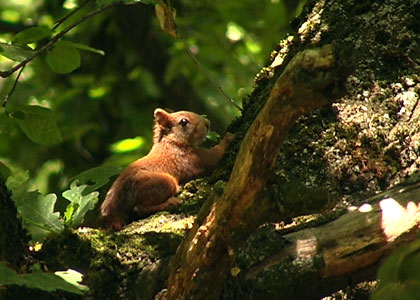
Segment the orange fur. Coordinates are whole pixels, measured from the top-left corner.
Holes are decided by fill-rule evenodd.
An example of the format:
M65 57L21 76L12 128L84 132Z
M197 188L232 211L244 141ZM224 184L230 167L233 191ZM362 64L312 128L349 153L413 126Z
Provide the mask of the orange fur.
M154 113L155 122L154 127L154 144L148 155L133 162L121 173L109 190L101 207L101 215L107 226L118 230L133 218L137 218L149 213L163 210L169 206L181 203L179 199L173 196L180 190L180 185L191 179L196 178L217 165L233 137L230 133L218 144L211 149L197 148L204 141L209 129L210 123L206 118L191 112L183 111L169 113L161 109L156 109Z

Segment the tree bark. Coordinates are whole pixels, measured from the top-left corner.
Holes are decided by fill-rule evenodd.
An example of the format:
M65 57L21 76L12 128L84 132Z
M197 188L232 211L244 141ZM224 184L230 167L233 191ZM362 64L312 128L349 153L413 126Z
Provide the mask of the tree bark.
M316 108L331 102L337 98L337 91L334 86L335 62L336 57L330 44L321 48L306 50L295 55L283 72L276 81L265 105L248 131L242 143L230 178L223 195L215 199L207 216L202 222L196 222L194 226L181 245L173 261L169 278L167 299L209 299L209 294L212 299L218 299L223 281L230 267L235 259L235 253L241 241L248 237L249 233L260 225L262 220L255 220L243 219L247 212L253 205L270 176L275 165L279 146L284 140L290 127L299 116ZM265 208L261 206L254 216L261 217L265 215Z
M266 185L277 160L277 152L289 129L298 116L336 99L331 91L335 83L341 86L343 75L340 71L352 69L347 84L348 88L354 77L363 78L368 62L373 59L367 53L377 50L382 63L381 68L386 69L387 57L396 49L373 47L370 32L362 32L356 37L350 31L355 28L369 27L385 15L389 15L389 9L397 8L401 11L409 7L396 3L388 3L383 5L365 4L340 4L324 0L311 2L307 7L306 17L301 23L296 35L287 40L293 47L284 43L270 66L272 71L288 62L283 72L274 82L267 101L252 123L243 140L230 178L223 195L216 198L212 204L205 207L201 213L205 217L198 220L179 248L172 262L166 299L218 299L220 290L235 259L238 247L260 223L261 219L267 215L267 208L262 205L255 205L262 190ZM382 161L371 154L379 149L390 150L382 145L366 144L366 140L375 140L375 134L372 126L357 134L358 128L354 128L356 136L366 134L354 145L363 149L346 149L354 154L355 164L362 160L362 172L366 171L376 177L376 185L364 191L368 194L390 185L398 176L392 176L390 167L382 155ZM299 66L299 61L311 51L323 50L327 41L334 45L335 51L330 60L326 54L315 57L324 57L328 63L322 62L316 68ZM343 106L337 105L340 111L344 111L345 101L355 101L362 94L353 94L354 88L343 99ZM362 93L374 111L377 99L368 97L368 93ZM370 71L378 77L380 67L372 65ZM396 137L390 132L389 136L382 141L386 144ZM252 207L255 219L245 218ZM360 121L349 118L348 128ZM379 116L380 122L386 123L387 114ZM289 202L282 198L279 203L284 208ZM378 85L378 82L371 78L370 84ZM298 51L306 46L312 50ZM408 24L412 21L407 18L403 21ZM367 181L363 175L359 182ZM325 45L314 50L315 45ZM395 28L387 28L389 34ZM342 169L343 174L352 171ZM374 34L374 39L378 39L379 34ZM368 113L370 109L361 106ZM285 220L284 216L280 216L280 220Z
M244 102L242 117L231 128L238 140L243 140L231 178L224 191L213 200L205 202L192 228L180 246L172 262L168 284L168 259L173 255L192 220L181 214L159 214L132 224L119 233L111 233L87 229L68 236L47 241L39 255L51 270L70 268L81 270L91 290L85 299L149 299L166 286L169 290L158 295L172 299L202 299L217 298L223 288L222 299L316 299L363 280L374 278L378 264L393 248L414 238L418 222L418 204L408 204L409 200L418 200L418 185L401 193L396 189L386 197L404 201L398 205L391 200L372 205L372 211L350 211L339 219L306 229L287 232L276 228L281 226L271 220L286 223L293 217L311 213L326 205L343 207L351 204L359 208L363 200L398 183L418 170L420 165L420 105L419 50L420 38L420 1L345 2L327 0L309 1L300 18L293 22L295 33L281 42L272 55L272 62L258 74L255 91ZM342 78L347 75L346 94L336 103L302 117L290 128L298 116L319 106L330 103L342 90ZM232 168L229 160L236 152L237 141L227 154L228 159L214 174L228 174ZM211 193L190 182L185 189L193 189L198 199L209 198ZM398 218L389 214L388 206L404 218ZM215 195L221 188L219 183L214 185ZM279 152L280 144L287 134L286 139ZM268 223L254 231L263 221Z
M351 283L354 284L362 281L375 279L376 271L382 260L394 249L399 246L415 239L420 221L420 182L405 186L400 186L369 199L363 205L350 207L341 217L324 224L284 234L281 249L256 264L248 266L238 278L236 283L242 287L241 291L252 290L253 299L319 299L345 287ZM305 289L291 288L292 283L305 281ZM272 236L282 232L273 226L270 229ZM288 278L283 281L274 281L267 278ZM235 295L243 299L248 299L247 295Z

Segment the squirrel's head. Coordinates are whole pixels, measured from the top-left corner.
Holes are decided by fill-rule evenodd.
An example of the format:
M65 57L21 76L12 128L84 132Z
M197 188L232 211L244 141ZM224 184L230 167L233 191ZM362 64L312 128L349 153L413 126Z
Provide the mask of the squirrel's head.
M164 140L179 145L198 146L204 141L210 128L210 121L203 117L192 112L184 111L169 113L162 109L158 108L154 112L154 118L155 122L154 127L154 143L158 143Z

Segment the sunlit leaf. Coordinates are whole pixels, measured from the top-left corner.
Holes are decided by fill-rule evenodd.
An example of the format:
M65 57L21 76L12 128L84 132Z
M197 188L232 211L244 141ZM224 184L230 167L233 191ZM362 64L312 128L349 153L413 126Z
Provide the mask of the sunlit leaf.
M35 52L30 48L26 46L18 45L14 45L1 42L0 43L0 55L4 56L14 61L19 61L17 62L23 61L32 56Z
M106 95L109 90L109 86L100 86L98 87L92 87L88 92L89 97L94 98L101 98Z
M83 50L91 52L102 55L105 55L105 52L102 50L93 48L89 46L83 44L70 42L68 41L62 41L61 43L64 45L82 50Z
M81 184L88 184L89 186L84 190L84 194L90 193L94 191L108 183L111 177L120 173L121 173L122 169L121 167L109 166L100 166L85 171L72 178L72 180L77 180Z
M45 196L42 195L38 192L32 191L34 192L18 193L13 193L13 199L16 203L17 209L24 222L24 227L31 233L33 240L39 241L46 237L48 234L61 232L64 228L63 222L58 212L54 212L54 206L57 198L55 194L49 194Z
M37 42L43 39L51 36L53 32L52 30L46 27L36 26L38 27L32 27L24 30L20 32L15 35L12 41L13 44L18 44L25 45L31 43Z
M79 283L82 281L83 275L77 271L70 269L69 269L65 271L56 271L54 274L60 277L67 282L73 285L74 286L78 287L79 290L84 291L88 291L88 287Z
M6 185L8 188L9 189L13 191L17 191L21 186L27 182L28 182L29 178L29 171L27 170L13 170L12 175L8 177L7 182L6 180Z
M66 212L66 223L71 226L74 227L80 226L83 222L84 217L86 213L94 208L98 200L99 192L92 192L88 194L84 193L84 190L89 186L85 185L77 185L77 181L73 181L70 187L70 190L63 192L62 196L71 202L71 212L73 213Z
M65 42L57 42L52 50L47 55L46 59L48 64L53 71L60 74L66 74L72 72L80 66L81 60L79 50Z
M235 42L240 40L244 37L245 33L244 29L237 24L233 22L229 22L227 25L226 33L226 37L233 42Z
M61 272L51 273L44 272L39 268L32 268L32 273L24 274L18 274L12 269L7 267L5 262L0 262L0 286L5 285L13 285L24 286L28 288L34 288L49 291L61 290L80 295L89 289L85 286L80 284L81 274L73 270L69 270Z
M49 109L38 106L23 106L17 111L12 114L13 118L17 123L25 134L33 141L37 143L46 145L59 143L61 140L61 134L59 129L54 118L53 112Z
M209 141L216 142L220 137L220 136L217 132L213 131L209 131L206 137L206 139L211 140Z

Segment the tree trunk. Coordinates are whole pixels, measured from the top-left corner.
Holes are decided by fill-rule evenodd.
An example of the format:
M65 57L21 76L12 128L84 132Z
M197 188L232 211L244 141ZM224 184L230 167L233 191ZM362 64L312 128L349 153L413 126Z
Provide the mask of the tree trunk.
M379 82L375 77L384 76L378 72L392 66L386 65L390 55L394 55L400 59L401 69L412 72L411 67L416 67L416 63L406 53L392 45L373 45L384 33L380 31L373 34L362 32L356 37L350 30L359 30L364 27L379 23L384 14L393 17L388 10L399 9L409 9L410 5L390 3L386 4L338 4L333 1L313 1L306 19L302 22L293 39L288 39L289 44L283 45L270 66L273 70L280 66L280 70L284 69L280 76L273 75L269 80L275 84L264 82L259 83L270 87L269 97L247 132L242 143L230 178L223 195L215 199L208 211L201 213L207 217L198 220L179 248L171 266L166 299L218 299L222 287L235 260L238 247L260 223L267 214L268 206L262 205L259 197L262 190L267 184L273 172L279 148L292 124L300 115L332 101L341 92L343 76L347 71L349 76L347 81L348 93L337 107L344 114L347 109L359 106L363 111L357 117L362 120L344 119L348 128L359 125L363 119L378 118L376 128L366 128L356 139L355 146L360 147L359 153L353 152L355 159L359 158L361 162L362 172L370 173L375 172L376 181L369 192L391 185L393 180L398 180L396 174L401 168L393 173L384 156L378 161L376 150L383 155L393 146L390 141L399 142L390 130L386 137L380 137L381 145L374 144L377 135L387 133L379 126L390 125L395 121L388 114L380 115L381 111L375 107L386 103L382 93L377 91ZM355 77L360 80L362 72L369 72L370 91L366 93L351 89ZM411 102L411 110L417 105L417 96L409 94L406 102ZM373 60L369 53L379 59L381 66L361 64ZM288 211L293 211L285 199L280 199L280 205ZM388 35L397 32L391 25L382 28ZM246 218L247 212L252 209L254 218ZM323 270L325 276L333 275L332 270ZM414 21L406 16L404 21L409 25ZM311 51L319 61L312 63ZM348 174L357 177L357 172L347 170ZM418 112L412 111L409 121L413 115L418 119ZM367 107L359 102L362 94ZM286 221L288 216L279 216L280 221ZM417 158L419 147L418 140L415 145ZM370 110L378 115L367 116ZM309 67L301 64L310 61ZM371 93L376 93L375 97L369 97ZM354 112L346 113L350 115L356 116ZM307 47L311 50L298 50ZM412 5L419 8L419 3ZM361 182L368 181L362 177ZM410 103L404 103L405 108ZM390 77L393 81L398 78ZM362 49L368 53L361 53ZM360 164L356 161L352 164Z
M265 214L266 207L258 206L258 210L253 212L256 219L244 219L250 208L255 209L260 194L275 167L279 145L283 142L288 130L297 118L304 113L331 102L337 97L334 84L335 65L336 57L331 46L327 45L319 49L305 50L294 57L274 84L269 97L264 107L258 115L242 142L232 173L223 195L215 199L207 216L202 222L196 222L178 250L172 264L168 287L167 299L218 299L225 276L235 260L235 254L241 241L247 238L252 231L260 225ZM303 79L303 74L311 74Z
M166 287L157 297L172 299L316 299L361 281L373 278L378 264L393 248L414 238L418 220L417 187L391 197L401 202L400 206L391 200L372 205L373 209L367 212L357 211L347 213L335 221L330 218L332 206L341 211L350 204L358 207L367 198L392 187L417 171L420 164L420 107L418 94L420 89L420 47L420 1L345 1L320 0L308 2L300 18L293 22L295 33L282 41L272 55L272 63L258 74L255 90L244 102L243 116L229 128L237 136L223 163L210 179L188 183L180 197L185 201L207 199L185 238L185 233L193 221L185 204L178 213L161 213L132 224L117 234L87 229L49 239L39 253L31 254L46 264L49 270L76 268L85 274L85 282L91 289L84 299L152 299L157 292ZM285 233L285 229L277 230L294 217L319 211L327 206L323 214L312 216L315 220L309 229L303 217L295 218L296 228ZM232 176L224 189L220 179L226 179L233 167ZM406 218L401 219L389 213L388 207ZM302 117L298 117L322 105L328 105ZM341 93L342 98L327 106ZM170 271L167 263L173 255ZM238 151L235 167L232 161ZM400 219L408 222L399 225ZM415 204L406 204L411 199Z

